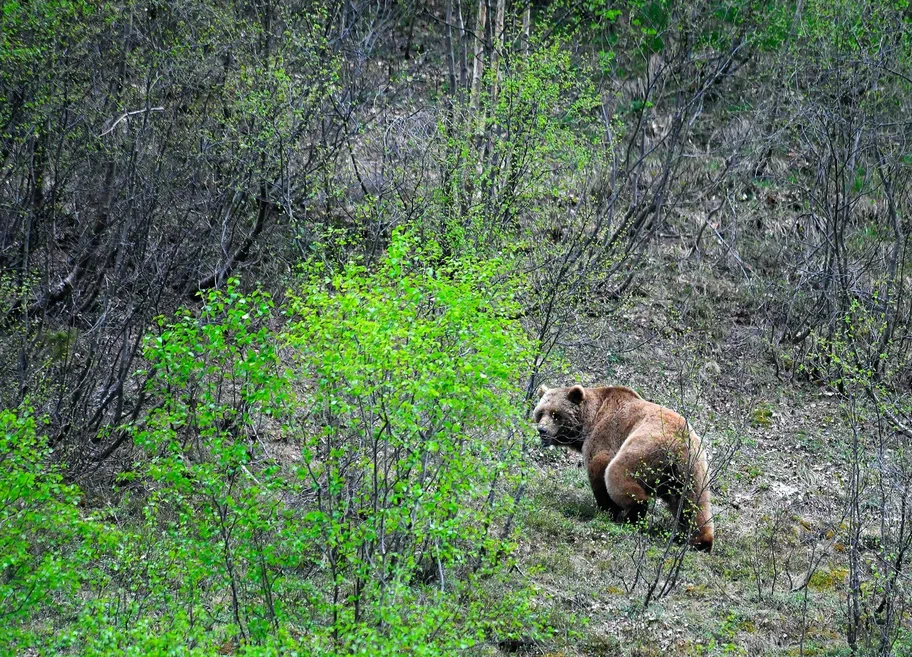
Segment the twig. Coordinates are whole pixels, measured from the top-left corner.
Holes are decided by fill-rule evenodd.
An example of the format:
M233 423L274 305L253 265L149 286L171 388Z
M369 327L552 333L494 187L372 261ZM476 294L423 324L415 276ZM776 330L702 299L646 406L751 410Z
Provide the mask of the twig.
M899 418L887 408L886 404L881 402L874 391L871 387L866 387L867 392L878 407L886 416L896 431L911 439L912 437L912 428L907 425Z
M127 112L122 115L107 129L98 135L98 137L102 137L114 130L115 127L124 120L134 115L149 112L165 111L165 107L154 107L152 108L145 108Z

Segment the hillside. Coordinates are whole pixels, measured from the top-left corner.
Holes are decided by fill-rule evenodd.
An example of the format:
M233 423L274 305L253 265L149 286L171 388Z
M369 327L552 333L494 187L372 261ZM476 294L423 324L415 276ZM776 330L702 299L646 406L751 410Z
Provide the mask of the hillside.
M846 483L843 478L847 435L842 401L829 389L777 377L772 362L758 354L758 332L738 321L737 287L704 280L718 291L710 317L694 318L692 327L680 331L681 318L673 309L687 307L688 301L668 292L682 286L674 272L648 286L606 326L594 321L592 337L575 336L586 347L570 350L570 380L593 384L623 382L648 398L682 410L705 438L716 477L712 489L717 541L712 555L687 552L679 574L675 575L673 559L685 550L673 542L667 555L665 534L674 520L662 504L656 505L643 530L616 525L597 509L579 455L567 450L534 450L529 489L531 499L519 525L518 568L540 587L539 597L564 635L535 654L596 655L800 655L840 654L845 647L843 629L848 572L844 544ZM657 584L656 598L644 609L643 602L650 587ZM673 253L655 254L658 261L674 258ZM662 594L669 579L675 584ZM678 268L665 261L671 273Z
M6 2L0 16L0 506L0 655L681 655L912 655L909 573L912 538L912 302L908 252L912 201L912 11L908 2L716 0L689 4L670 0L510 2L505 0L79 1ZM693 551L671 534L676 515L659 502L636 524L617 523L597 507L579 453L542 446L531 417L538 386L621 384L677 412L703 437L709 459L716 540L711 554Z

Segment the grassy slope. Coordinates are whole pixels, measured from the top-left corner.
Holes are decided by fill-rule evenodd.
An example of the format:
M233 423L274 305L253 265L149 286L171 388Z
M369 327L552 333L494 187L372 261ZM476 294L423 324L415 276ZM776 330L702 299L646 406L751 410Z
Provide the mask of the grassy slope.
M718 472L712 489L717 539L712 555L687 552L679 578L669 593L644 609L645 579L657 571L666 542L660 532L672 519L662 507L653 510L644 529L616 525L597 510L578 454L560 450L534 450L524 509L517 519L517 582L531 580L539 589L538 604L558 632L547 641L520 641L510 649L487 645L488 654L639 656L682 655L848 655L844 634L846 566L840 535L843 517L842 450L847 434L838 399L824 389L775 368L763 319L753 314L782 267L774 234L793 223L792 210L766 202L768 197L796 200L791 190L769 188L757 198L741 197L743 261L705 235L702 252L694 253L685 238L699 233L709 207L683 219L682 240L662 239L652 249L624 307L611 316L579 315L562 348L565 370L547 377L547 385L616 383L631 386L647 399L672 407L688 417L709 446L711 467ZM444 79L442 58L434 74L430 60L418 67L427 80ZM529 441L538 441L530 420ZM719 162L704 162L714 174ZM771 167L788 168L774 159Z
M837 654L845 644L841 634L843 587L846 576L837 535L841 508L837 458L841 439L838 402L818 387L777 378L757 330L744 321L745 294L751 294L749 282L730 282L692 260L679 265L680 252L668 246L659 248L652 259L655 276L644 275L631 303L613 318L581 319L571 347L564 352L572 370L559 383L579 381L585 384L619 383L632 386L647 398L683 411L709 442L714 467L724 468L713 488L717 543L712 555L687 553L677 584L669 595L643 608L645 589L641 581L632 587L642 549L648 553L639 570L648 579L662 560L649 552L665 548L660 530L671 520L662 507L653 511L646 531L617 526L596 509L578 454L552 450L537 453L530 484L531 499L519 525L519 564L542 589L542 604L551 608L565 635L535 649L539 655L798 655L805 624L804 655ZM735 448L729 464L724 464L727 449ZM813 564L810 587L802 587ZM801 622L807 596L806 622Z

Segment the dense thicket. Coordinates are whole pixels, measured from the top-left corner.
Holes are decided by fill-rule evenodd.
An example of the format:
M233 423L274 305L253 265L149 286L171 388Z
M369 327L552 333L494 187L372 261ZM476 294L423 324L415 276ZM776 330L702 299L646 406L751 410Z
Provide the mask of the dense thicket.
M259 262L263 277L273 276L282 266L269 257L271 243L293 237L308 201L316 197L327 159L332 158L349 131L346 105L330 102L338 90L339 64L329 40L327 10L318 3L268 5L219 3L44 3L6 4L3 16L2 86L3 230L0 239L6 311L3 362L3 400L13 407L29 397L53 418L52 443L64 447L75 463L106 458L111 446L98 440L105 428L138 416L144 401L135 372L142 337L154 317L193 300L199 291L220 287L237 268ZM279 256L292 252L283 243Z
M845 635L851 650L891 654L907 620L912 424L909 246L912 15L907 2L798 0L474 2L66 1L6 2L0 12L0 441L0 614L10 635L0 649L13 654L32 644L76 654L155 653L180 645L191 651L300 649L330 654L445 654L546 632L547 620L523 584L488 590L509 569L514 512L523 495L523 431L516 426L537 379L559 367L560 353L591 317L610 317L636 288L637 277L655 275L657 243L679 242L679 264L730 279L745 289L741 318L765 337L758 358L772 359L781 377L830 386L846 400L853 435L844 454L850 587ZM876 550L861 554L870 512L881 520Z

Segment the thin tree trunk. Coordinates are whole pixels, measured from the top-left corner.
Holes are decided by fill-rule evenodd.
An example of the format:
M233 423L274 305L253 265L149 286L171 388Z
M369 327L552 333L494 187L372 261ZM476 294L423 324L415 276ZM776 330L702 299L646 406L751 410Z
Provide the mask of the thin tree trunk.
M453 35L453 4L454 0L448 0L446 14L446 42L448 73L448 79L449 93L452 98L456 95L456 66Z
M477 108L479 101L484 65L485 36L487 21L487 4L486 0L479 0L477 18L475 26L475 39L474 54L473 73L471 93L471 105Z
M499 78L500 74L499 67L504 45L505 37L504 31L505 13L505 0L497 0L494 23L492 27L492 34L493 48L491 56L491 60L494 77L493 99L496 101L499 87Z
M468 63L467 59L468 45L468 34L466 28L461 4L461 0L456 0L456 8L458 21L460 41L459 64L460 62L460 76L459 81L461 90L465 90L468 85Z
M531 29L531 0L528 0L523 11L522 24L521 48L523 56L528 56L529 52Z

